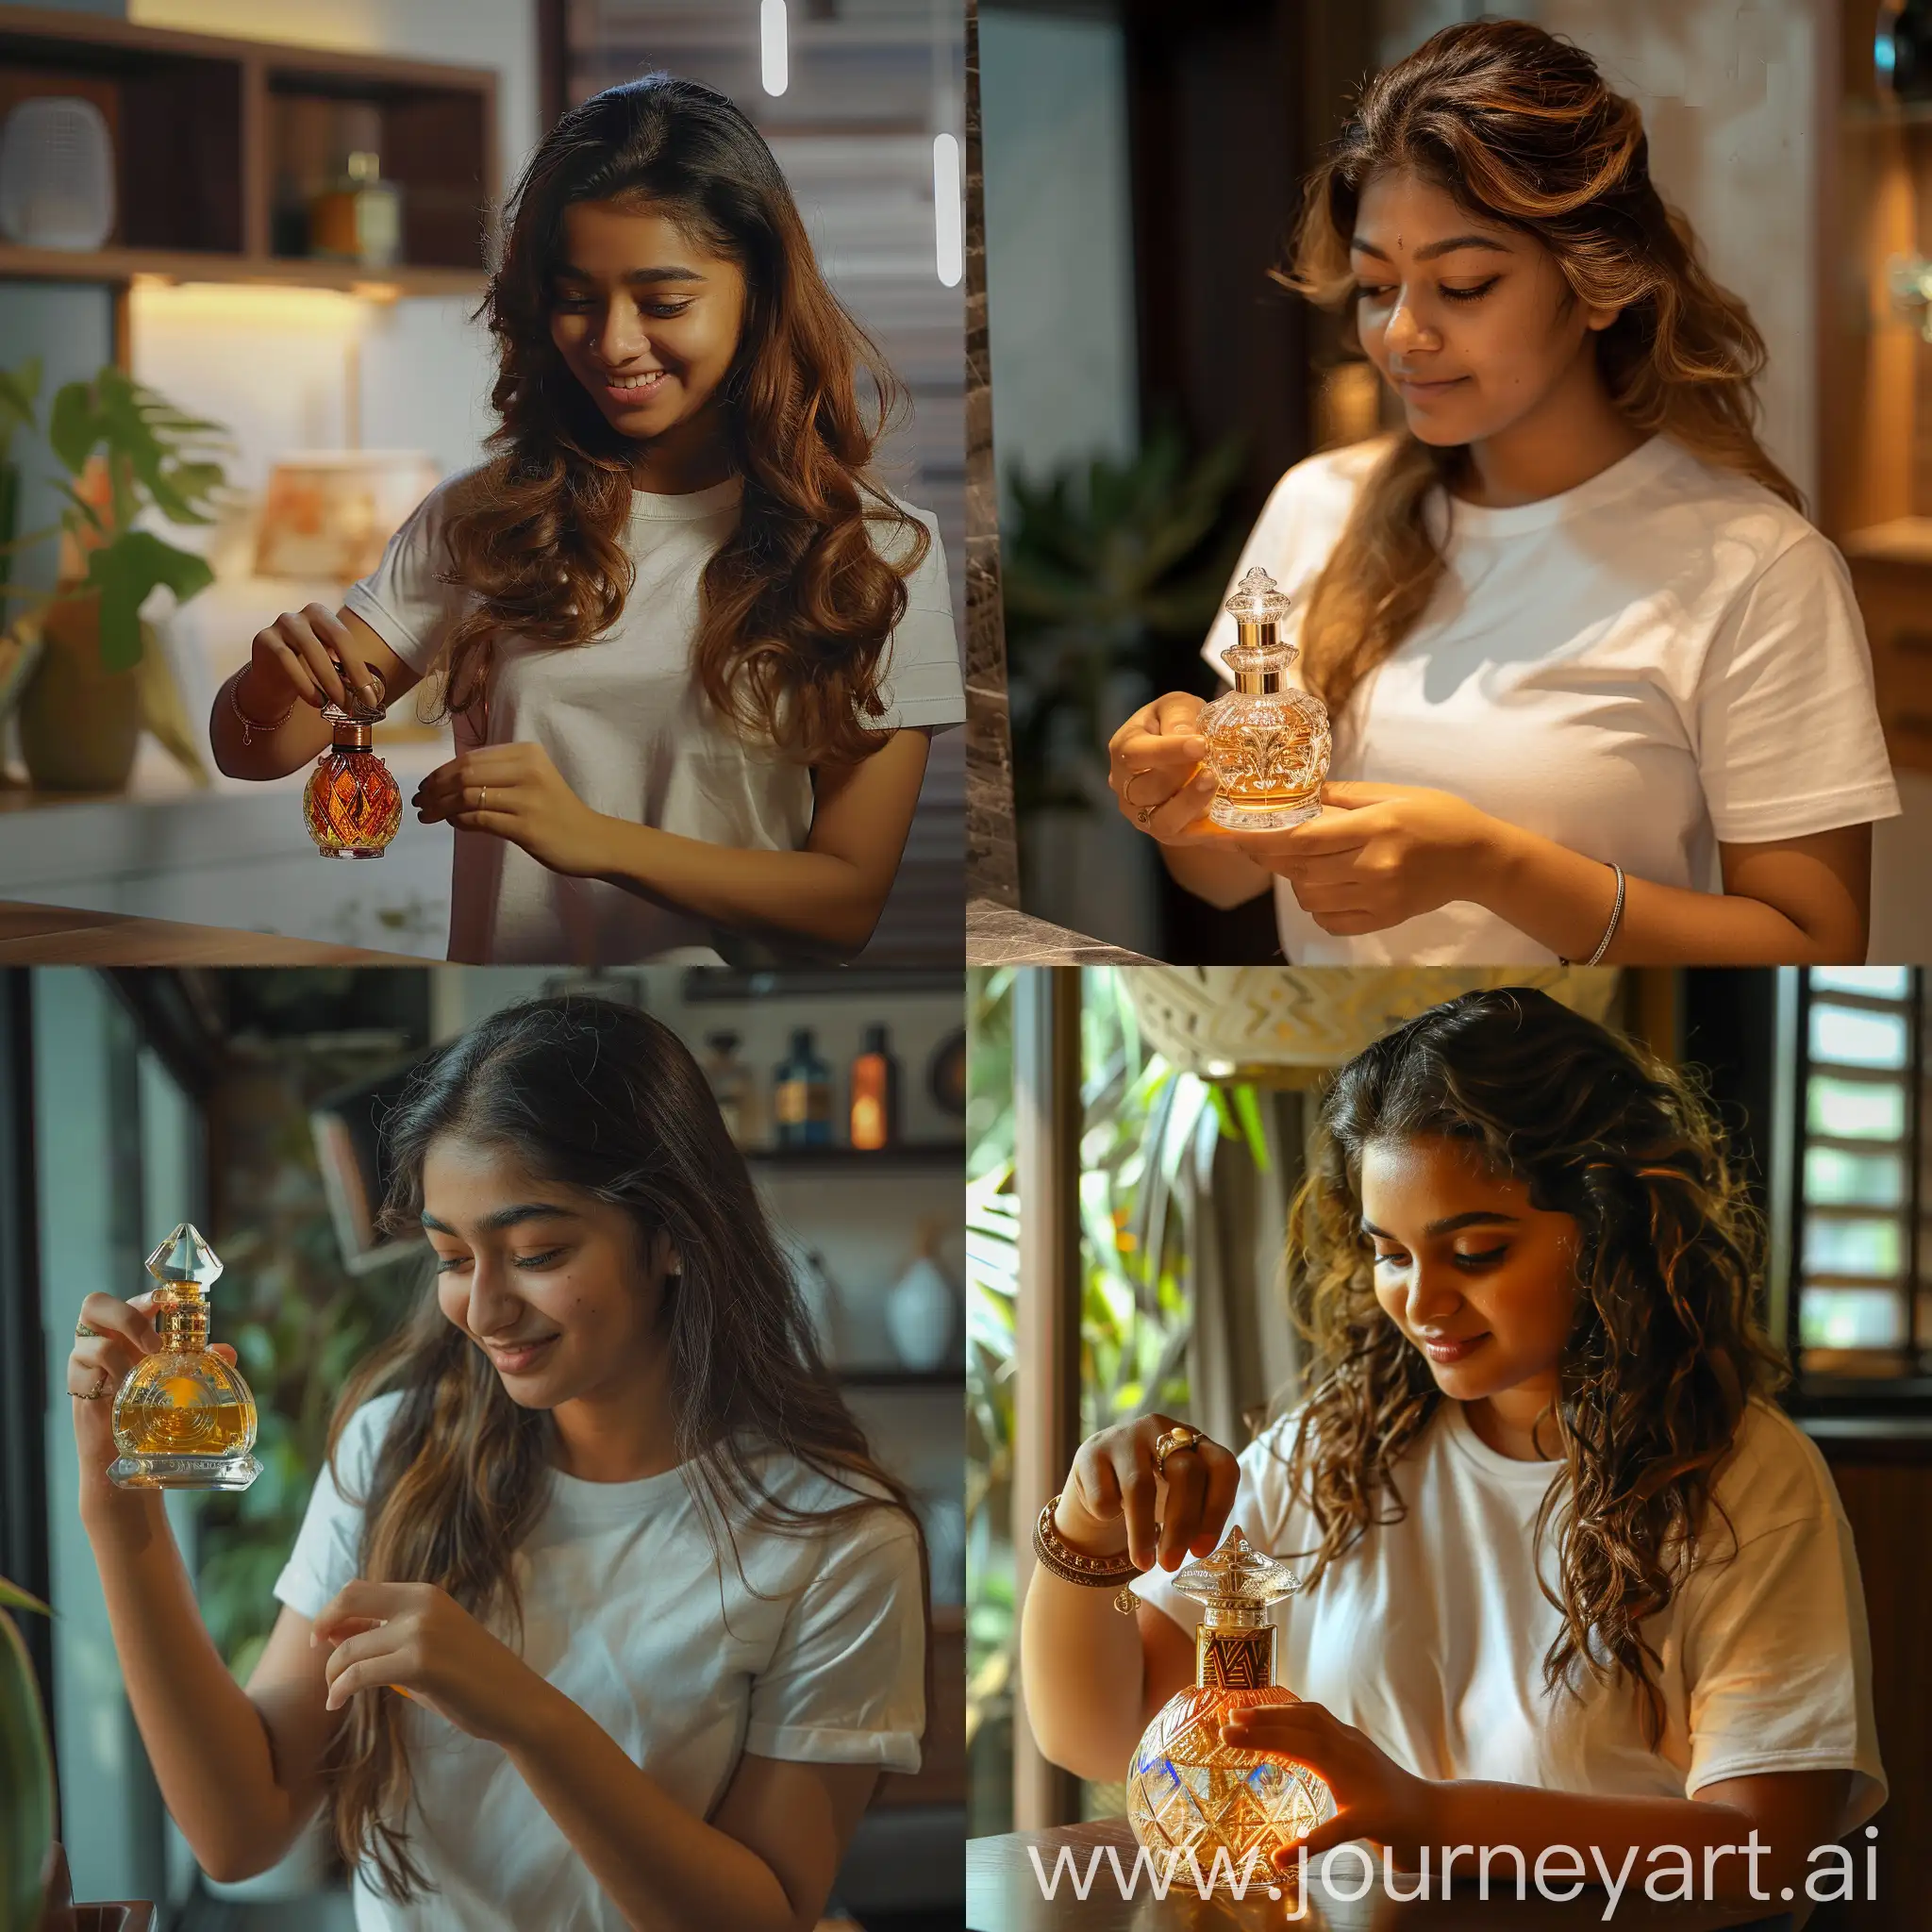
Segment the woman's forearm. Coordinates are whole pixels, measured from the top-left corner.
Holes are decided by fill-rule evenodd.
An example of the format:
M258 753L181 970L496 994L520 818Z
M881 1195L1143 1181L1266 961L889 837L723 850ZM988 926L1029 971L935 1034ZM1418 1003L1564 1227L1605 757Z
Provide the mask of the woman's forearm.
M158 1492L131 1492L108 1511L84 1522L101 1580L123 1681L165 1804L207 1874L218 1880L239 1879L271 1863L291 1836L288 1800L277 1784L270 1741L262 1717L218 1654L202 1619Z
M1159 850L1168 873L1184 890L1223 910L1228 909L1256 898L1269 888L1274 874L1230 844L1207 843L1196 845L1160 845Z
M280 694L264 697L257 687L252 663L226 680L218 691L209 716L209 739L216 765L227 776L259 780L284 776L318 757L331 737L314 705L298 700L291 707L285 688ZM271 727L252 725L245 729L236 708L238 703L250 719L281 720Z
M534 1696L527 1722L504 1746L519 1774L635 1932L680 1932L698 1924L722 1932L791 1932L798 1916L772 1867L740 1840L698 1819L668 1795L582 1707L546 1683Z
M841 958L858 952L870 938L891 883L889 869L883 886L854 862L826 852L744 849L715 844L611 817L601 817L597 837L608 845L608 863L596 874L608 881L725 927L781 935Z
M1122 1776L1148 1719L1142 1708L1145 1660L1137 1621L1113 1610L1110 1591L1069 1581L1037 1564L1027 1588L1021 1623L1020 1671L1027 1720L1039 1748L1048 1760L1092 1781L1107 1782Z
M1866 947L1843 920L1814 933L1764 901L1739 893L1700 891L1667 886L1626 874L1624 908L1605 963L1795 964L1863 962ZM1471 897L1565 959L1588 959L1594 951L1610 919L1615 898L1615 877L1610 866L1519 827L1494 821L1485 850L1478 858L1475 888Z

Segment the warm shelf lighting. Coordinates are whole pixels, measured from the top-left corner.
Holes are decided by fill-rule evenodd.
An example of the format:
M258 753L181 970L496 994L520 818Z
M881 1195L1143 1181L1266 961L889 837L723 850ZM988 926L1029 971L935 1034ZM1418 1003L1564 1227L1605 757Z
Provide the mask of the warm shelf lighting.
M963 213L960 143L952 133L942 133L935 138L933 150L937 272L941 283L949 288L958 286L963 278Z
M785 94L789 82L789 42L786 0L761 0L760 14L761 75L764 91L774 97Z

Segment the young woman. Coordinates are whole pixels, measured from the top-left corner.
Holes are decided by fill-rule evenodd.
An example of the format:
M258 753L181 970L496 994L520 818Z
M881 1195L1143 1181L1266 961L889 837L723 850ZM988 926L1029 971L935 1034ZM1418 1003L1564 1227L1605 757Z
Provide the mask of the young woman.
M1120 1778L1151 1715L1192 1678L1197 1605L1173 1589L1171 1573L1239 1524L1254 1545L1294 1562L1305 1589L1279 1606L1281 1680L1306 1702L1243 1717L1224 1741L1291 1755L1328 1780L1339 1811L1305 1840L1312 1853L1363 1837L1441 1874L1444 1846L1575 1849L1594 1883L1593 1845L1633 1895L1673 1895L1682 1846L1701 1895L1747 1905L1753 1874L1734 1857L1707 1874L1704 1847L1765 1842L1757 1898L1802 1897L1808 1852L1861 1826L1883 1803L1859 1574L1847 1524L1821 1454L1768 1397L1784 1373L1755 1315L1758 1230L1713 1116L1682 1075L1533 989L1467 993L1391 1032L1341 1069L1323 1105L1320 1151L1291 1214L1291 1283L1316 1357L1307 1398L1237 1455L1207 1439L1154 1456L1164 1414L1102 1431L1082 1443L1053 1512L1059 1539L1094 1557L1130 1552L1140 1604L1133 1622L1113 1614L1108 1595L1037 1567L1025 1604L1022 1653L1029 1722L1048 1757L1091 1779Z
M1224 907L1274 889L1284 955L1295 963L1863 960L1868 923L1871 824L1900 809L1875 708L1864 631L1840 553L1801 515L1799 494L1753 433L1764 346L1741 302L1710 280L1686 222L1658 198L1638 108L1608 90L1588 54L1524 22L1488 21L1447 28L1370 83L1332 154L1311 178L1288 285L1331 307L1403 407L1400 431L1297 463L1274 490L1236 568L1262 565L1299 603L1297 676L1329 704L1338 741L1323 814L1284 833L1237 836L1209 824L1198 697L1166 693L1127 720L1110 743L1112 788L1183 887ZM1205 645L1216 669L1234 625L1224 613Z
M413 801L422 819L456 826L450 958L460 960L540 962L851 955L866 942L891 888L920 790L930 731L964 718L943 555L933 518L890 497L867 467L900 391L874 349L825 286L789 189L763 140L731 102L698 85L655 74L608 90L564 113L532 157L508 209L508 240L484 305L499 349L491 458L438 485L341 605L286 613L255 638L250 663L217 694L210 734L223 771L263 779L294 771L329 741L320 708L357 690L392 704L435 671L459 755L425 777ZM875 422L860 400L859 376L880 403Z
M321 1808L355 1877L359 1928L540 1926L780 1932L812 1926L879 1771L916 1769L929 1692L925 1544L904 1486L876 1464L822 1361L783 1257L698 1066L667 1028L634 1011L593 1000L544 1000L488 1018L428 1060L386 1131L394 1172L387 1224L425 1236L436 1256L433 1286L405 1328L348 1378L330 1428L329 1458L275 1593L284 1607L244 1692L206 1632L158 1495L110 1486L112 1391L156 1338L144 1305L91 1293L67 1373L82 1473L81 1501L130 1698L167 1805L210 1875L231 1880L274 1864Z

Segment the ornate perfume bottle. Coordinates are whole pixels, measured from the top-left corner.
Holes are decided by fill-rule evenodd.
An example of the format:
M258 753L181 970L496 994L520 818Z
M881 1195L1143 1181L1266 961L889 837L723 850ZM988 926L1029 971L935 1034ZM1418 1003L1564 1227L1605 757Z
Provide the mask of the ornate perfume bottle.
M1207 1606L1196 1638L1196 1685L1172 1697L1146 1728L1125 1775L1128 1814L1133 1835L1163 1870L1169 1852L1183 1859L1191 1850L1204 1877L1224 1848L1238 1876L1253 1849L1262 1876L1271 1853L1304 1835L1334 1812L1332 1794L1319 1774L1280 1756L1231 1747L1220 1741L1219 1727L1237 1707L1298 1701L1274 1679L1277 1633L1268 1607L1301 1587L1290 1567L1253 1549L1237 1524L1211 1557L1185 1565L1174 1577L1174 1587Z
M158 1287L149 1311L159 1334L159 1349L145 1356L122 1385L114 1403L113 1430L121 1455L108 1472L112 1482L126 1488L243 1490L262 1472L254 1453L258 1416L252 1392L239 1372L208 1347L209 1320L208 1289L224 1268L194 1226L184 1222L154 1251L144 1265Z
M332 743L320 757L308 780L303 805L308 827L322 856L347 858L380 858L401 824L403 803L400 787L373 745L373 726L387 714L381 704L366 707L352 692L350 708L328 703L321 713L332 728ZM378 674L370 672L380 699L382 688Z
M1320 699L1290 685L1286 675L1296 647L1280 640L1279 626L1293 606L1262 567L1251 568L1223 608L1237 619L1238 641L1222 653L1236 680L1236 689L1214 701L1203 712L1198 728L1209 746L1203 763L1217 779L1217 792L1208 814L1214 823L1233 829L1254 831L1287 828L1319 814L1319 792L1330 762L1331 738L1327 710Z

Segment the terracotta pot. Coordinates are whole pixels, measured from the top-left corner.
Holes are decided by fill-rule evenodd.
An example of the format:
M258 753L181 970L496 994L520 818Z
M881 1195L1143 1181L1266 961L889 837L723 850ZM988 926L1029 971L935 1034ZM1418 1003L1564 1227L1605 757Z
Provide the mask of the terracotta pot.
M99 598L97 592L49 606L41 621L46 647L22 698L17 714L21 752L36 789L58 791L113 792L125 789L133 766L142 727L139 684L135 672L109 672L100 663Z

